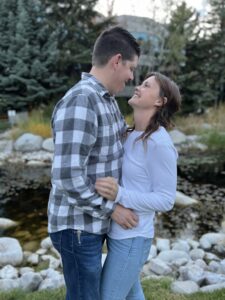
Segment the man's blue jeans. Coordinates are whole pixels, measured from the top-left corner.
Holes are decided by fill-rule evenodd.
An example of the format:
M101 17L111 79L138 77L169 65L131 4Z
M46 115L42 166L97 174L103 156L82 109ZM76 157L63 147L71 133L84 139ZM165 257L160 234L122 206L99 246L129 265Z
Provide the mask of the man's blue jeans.
M62 259L63 270L66 286L66 300L100 300L100 280L102 268L101 264L102 250L102 246L105 236L89 233L82 231L82 232L71 229L68 229L53 233L50 233L50 237L54 246L60 254Z
M152 238L137 237L118 240L107 237L108 253L103 268L101 284L101 300L143 300L145 299L141 285L140 280L140 273L143 266L147 259L150 250Z

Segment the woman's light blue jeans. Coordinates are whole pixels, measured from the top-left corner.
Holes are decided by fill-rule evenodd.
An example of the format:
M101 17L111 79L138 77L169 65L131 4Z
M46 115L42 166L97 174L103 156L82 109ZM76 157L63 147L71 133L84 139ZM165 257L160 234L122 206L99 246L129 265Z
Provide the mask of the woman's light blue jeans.
M150 250L151 244L152 239L148 238L140 237L118 240L112 239L108 237L107 239L108 253L106 260L104 264L103 269L101 283L101 300L143 300L145 299L140 281L140 273L143 266L147 259Z

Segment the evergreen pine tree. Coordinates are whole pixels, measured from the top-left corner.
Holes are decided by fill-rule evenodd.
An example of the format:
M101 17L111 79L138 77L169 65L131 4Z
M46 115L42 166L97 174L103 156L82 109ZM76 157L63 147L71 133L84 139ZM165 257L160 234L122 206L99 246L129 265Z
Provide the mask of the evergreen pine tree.
M189 55L194 55L192 51L196 50L193 46L190 52L190 48L189 45L196 45L196 41L198 37L198 30L199 20L198 15L194 9L188 7L186 3L182 2L172 13L170 22L168 26L168 35L165 44L164 59L160 69L164 73L165 73L178 83L181 89L183 102L182 103L182 111L186 113L197 109L198 105L198 100L199 93L198 89L201 82L196 82L196 77L199 74L194 63L190 65Z
M203 29L200 36L195 40L188 43L186 50L187 63L185 64L184 75L185 83L182 88L182 92L184 93L184 98L183 109L187 112L193 111L201 112L205 110L205 108L213 105L217 106L220 102L225 100L225 54L224 50L225 42L225 4L223 0L211 0L211 8L205 20Z
M202 113L206 107L210 106L214 98L214 94L210 86L210 82L211 80L208 76L207 68L209 63L207 49L211 48L210 41L202 37L198 37L198 39L191 41L187 44L186 51L186 63L183 69L183 74L180 75L180 81L184 83L182 83L182 88L183 100L182 109L184 113L194 112L197 113Z
M186 47L189 41L194 39L196 35L195 31L197 27L198 23L198 17L194 9L189 8L185 2L182 2L172 13L170 22L168 26L168 34L167 38L165 42L165 54L163 63L163 67L168 74L177 81L177 77L181 74L182 67L186 64Z
M62 79L58 78L56 74L56 65L59 53L57 47L57 38L55 32L50 30L49 26L46 22L45 11L40 1L30 0L14 0L10 1L4 0L0 2L0 56L1 60L0 67L0 105L4 110L12 108L18 110L22 110L50 100L53 94L60 91L64 88L62 84Z
M11 44L11 37L15 34L16 18L15 19L16 14L17 4L17 0L7 1L8 0L4 0L0 1L0 113L2 109L2 108L7 106L7 101L5 97L1 95L2 93L3 86L4 86L8 76L10 72L10 68L8 63L9 59L8 50Z
M209 85L214 94L214 104L217 106L220 102L225 101L225 40L225 4L224 0L210 0L211 8L207 22L208 24L208 30L210 30L210 36L209 40L211 46L207 48L208 57L207 70L207 75L209 79Z
M102 20L94 8L98 0L69 0L64 2L52 0L43 0L48 14L48 21L51 27L52 28L58 28L58 35L60 54L59 72L65 74L70 77L71 81L74 82L74 77L79 79L81 70L84 71L89 71L91 62L91 54L94 42L101 31L107 26L112 23L112 18Z

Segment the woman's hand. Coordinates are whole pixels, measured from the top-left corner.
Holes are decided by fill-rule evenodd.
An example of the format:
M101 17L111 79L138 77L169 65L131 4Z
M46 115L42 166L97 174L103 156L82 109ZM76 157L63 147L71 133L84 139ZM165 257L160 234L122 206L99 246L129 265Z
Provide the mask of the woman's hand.
M113 201L115 200L118 192L118 184L116 179L112 177L106 177L102 178L99 178L96 180L95 187L98 193L103 197Z

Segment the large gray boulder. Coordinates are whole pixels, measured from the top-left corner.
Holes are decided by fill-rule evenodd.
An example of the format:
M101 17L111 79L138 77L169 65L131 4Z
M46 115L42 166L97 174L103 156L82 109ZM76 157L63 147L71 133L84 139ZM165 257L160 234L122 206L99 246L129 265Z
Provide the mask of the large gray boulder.
M5 279L14 279L18 278L18 270L14 267L10 265L7 265L3 267L0 271L0 278Z
M176 129L173 130L169 132L169 133L174 144L177 145L187 142L187 136L183 133L180 131Z
M42 278L40 274L38 273L32 272L28 272L24 274L23 274L20 279L20 285L22 289L23 290L29 292L37 290L42 281Z
M0 266L11 265L16 266L21 264L23 260L23 253L22 249L18 240L14 238L3 237L1 238L0 239Z
M20 283L19 279L0 279L0 290L3 291L7 291L7 292L14 289L19 289L20 287Z
M52 152L54 152L54 147L53 138L47 138L49 139L45 139L42 144L42 148L47 151Z
M216 245L220 243L224 243L225 245L225 234L223 233L205 233L200 239L200 244L203 249L209 249L214 245Z
M190 258L189 254L184 251L176 250L166 250L168 251L164 251L160 252L158 256L156 257L164 261L169 263L169 262L173 263L171 262L180 258L186 258L188 261Z
M172 273L172 269L163 261L159 259L155 258L157 259L152 259L149 264L149 270L158 275L162 275L165 276Z
M28 133L24 133L26 134L21 135L16 141L14 145L15 150L23 152L32 151L37 151L41 149L42 145L43 139L41 136L35 135Z
M188 196L181 192L177 191L176 190L176 194L175 203L176 205L182 207L192 206L193 205L198 204L198 200L195 199Z

